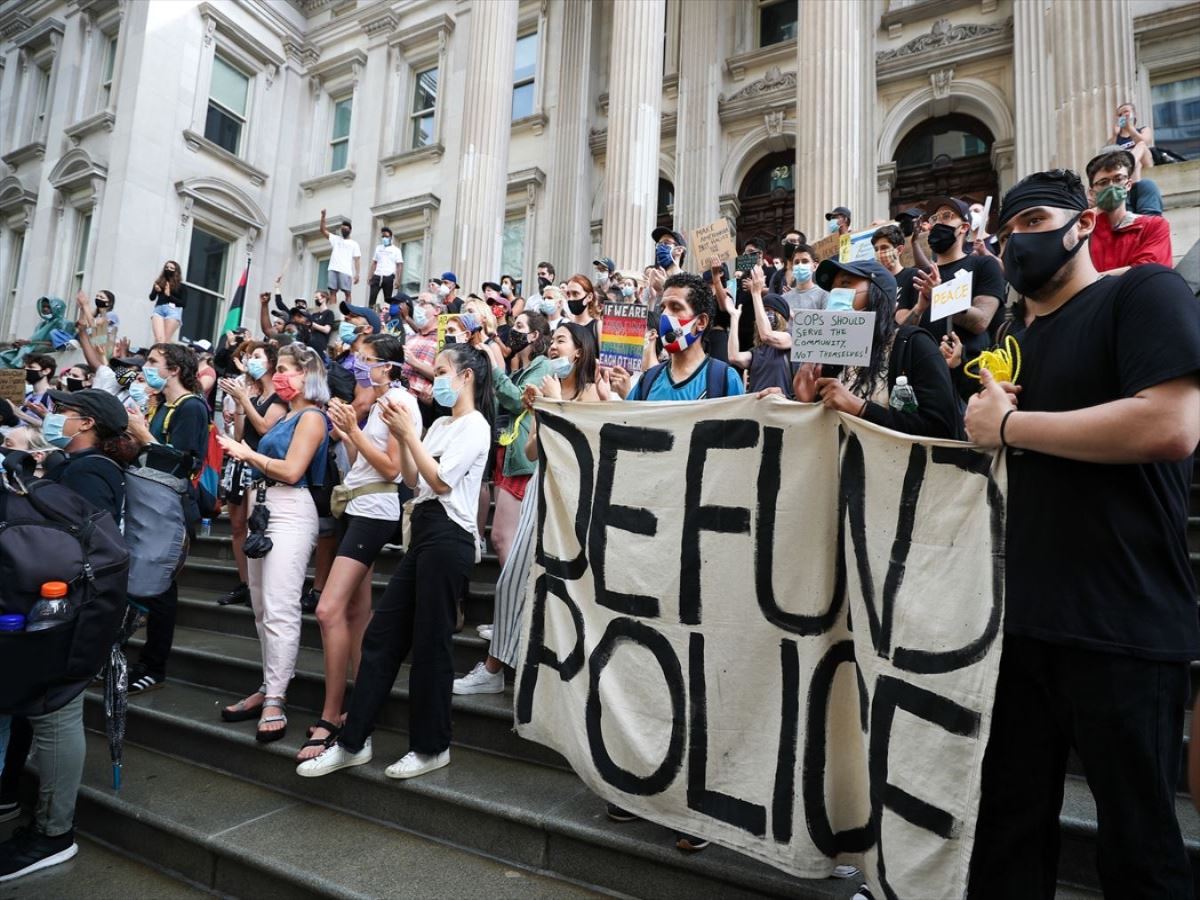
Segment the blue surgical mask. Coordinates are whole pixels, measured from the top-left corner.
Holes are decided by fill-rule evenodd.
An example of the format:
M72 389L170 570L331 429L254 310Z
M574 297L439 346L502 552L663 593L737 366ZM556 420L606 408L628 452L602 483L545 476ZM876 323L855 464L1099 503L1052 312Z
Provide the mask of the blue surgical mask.
M555 377L561 379L566 377L570 374L574 367L574 361L565 357L557 357L549 360L551 372Z
M621 295L627 298L633 296L635 290L632 285L624 285L621 289Z
M831 234L836 233L839 228L839 222L835 219L827 220L827 232Z
M167 384L167 379L160 374L157 366L144 365L142 371L147 386L154 391L160 391Z
M793 274L798 284L808 283L812 278L813 271L811 266L806 264L802 264L793 266Z
M853 303L856 293L853 289L845 288L835 288L829 292L827 307L828 310L844 311L849 311L853 309Z
M257 381L263 378L267 370L267 366L266 362L252 357L246 364L246 370L248 375L253 379Z
M655 248L655 260L656 264L659 268L668 269L673 266L674 262L672 252L673 246L660 241Z
M731 297L736 297L737 293L737 280L731 277L726 283L726 292Z
M556 301L543 299L540 304L540 310L544 316L554 316L557 310L557 305Z
M424 307L420 305L416 305L413 309L411 317L414 325L418 328L424 328L428 323L428 315Z
M453 408L459 397L459 390L451 385L451 376L442 375L435 377L432 388L432 396L435 402L447 408Z
M67 436L62 433L68 416L58 413L50 413L43 419L42 430L44 439L53 446L59 449L64 449L73 441L73 436Z
M383 236L381 239L381 244L386 247L391 245L391 237Z
M131 383L128 389L129 396L141 409L145 409L148 403L148 392L146 384L136 381Z
M348 344L353 342L357 333L354 325L343 320L339 325L339 336L342 342Z

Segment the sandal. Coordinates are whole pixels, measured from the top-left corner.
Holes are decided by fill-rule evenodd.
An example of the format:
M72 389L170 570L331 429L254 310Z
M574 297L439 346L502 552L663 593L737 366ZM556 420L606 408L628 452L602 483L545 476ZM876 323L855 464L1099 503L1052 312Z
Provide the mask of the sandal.
M247 707L245 698L230 707L222 708L220 715L222 720L229 722L239 722L246 721L259 717L263 706L263 702L251 707ZM266 687L264 683L253 693L266 695Z
M277 729L266 730L259 726L256 732L256 740L260 743L269 743L282 739L286 734L287 729L286 704L286 698L267 696L262 704L264 712L269 707L278 709L281 714L260 718L260 726L267 723L282 722L283 726Z
M341 727L321 718L308 731L309 739L303 743L296 757L297 761L304 762L315 757L306 757L302 755L305 749L315 747L328 748L336 741L340 733ZM329 733L323 738L311 737L316 729L324 729Z

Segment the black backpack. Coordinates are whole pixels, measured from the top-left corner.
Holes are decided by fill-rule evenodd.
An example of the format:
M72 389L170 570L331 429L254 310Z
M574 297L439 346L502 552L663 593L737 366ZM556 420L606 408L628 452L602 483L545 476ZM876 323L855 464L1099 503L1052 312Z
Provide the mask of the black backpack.
M708 361L706 376L706 391L703 399L724 398L727 394L727 377L728 365L720 360L710 357ZM663 372L670 363L659 363L648 370L644 373L633 393L632 399L639 400L645 400L648 396L654 382Z
M55 711L79 695L101 669L118 634L127 603L129 554L117 524L108 512L100 510L68 488L47 480L25 481L27 493L20 494L0 489L0 605L4 614L28 614L46 581L67 582L68 600L79 610L73 621L35 632L0 632L0 714L41 715Z

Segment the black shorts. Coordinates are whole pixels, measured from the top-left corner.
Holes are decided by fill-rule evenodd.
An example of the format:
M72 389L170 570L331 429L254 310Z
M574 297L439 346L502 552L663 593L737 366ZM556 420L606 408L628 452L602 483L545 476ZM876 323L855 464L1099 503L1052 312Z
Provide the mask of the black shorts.
M367 566L373 565L384 544L391 542L400 530L400 521L384 520L346 514L337 520L339 541L336 556L351 558Z

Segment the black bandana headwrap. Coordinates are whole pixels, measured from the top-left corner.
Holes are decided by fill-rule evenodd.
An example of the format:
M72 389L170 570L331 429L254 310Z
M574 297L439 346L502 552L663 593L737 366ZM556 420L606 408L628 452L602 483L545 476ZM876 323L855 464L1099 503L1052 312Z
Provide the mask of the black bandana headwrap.
M1055 170L1051 172L1040 172L1029 175L1009 190L1003 199L999 220L999 226L1025 210L1041 206L1080 211L1088 209L1089 205L1082 183L1077 174L1069 170Z

